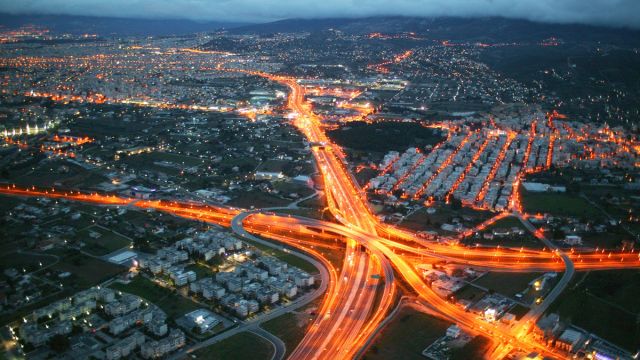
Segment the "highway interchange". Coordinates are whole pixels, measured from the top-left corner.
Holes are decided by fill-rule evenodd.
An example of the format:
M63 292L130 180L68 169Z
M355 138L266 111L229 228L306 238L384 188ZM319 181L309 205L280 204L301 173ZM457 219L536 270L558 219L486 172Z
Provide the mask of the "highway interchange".
M60 198L112 206L129 206L144 209L150 208L180 216L230 227L239 237L273 247L275 243L263 239L268 238L298 250L292 253L310 262L319 269L322 284L317 290L298 299L288 306L279 308L261 317L259 321L244 323L223 334L189 348L179 355L199 349L242 331L253 331L275 345L275 359L284 356L283 343L273 339L259 327L259 323L305 305L324 293L318 313L301 343L288 354L292 359L346 359L358 357L375 336L398 302L401 294L396 278L400 278L416 295L419 302L443 318L455 323L469 333L485 335L495 343L491 358L502 358L516 348L524 352L533 351L555 358L563 358L564 354L533 339L530 332L536 321L567 286L576 270L592 270L640 267L640 258L637 253L600 251L568 253L559 250L528 221L528 215L521 212L519 206L512 206L508 212L498 213L496 218L511 214L516 215L526 227L544 243L548 250L483 248L464 247L428 241L406 231L381 223L369 208L364 191L354 180L341 149L327 138L320 118L305 99L305 90L295 78L265 73L243 71L251 75L261 76L286 86L290 89L287 104L294 124L309 142L318 168L323 178L328 207L339 223L279 214L275 211L255 211L189 203L133 199L107 195L57 191L53 189L27 189L8 186L0 189L0 194ZM443 260L498 271L548 271L563 272L563 276L540 304L535 306L512 328L488 322L439 296L428 287L412 260L417 255L428 259ZM346 243L344 262L337 270L323 255L307 244L324 241L335 237Z

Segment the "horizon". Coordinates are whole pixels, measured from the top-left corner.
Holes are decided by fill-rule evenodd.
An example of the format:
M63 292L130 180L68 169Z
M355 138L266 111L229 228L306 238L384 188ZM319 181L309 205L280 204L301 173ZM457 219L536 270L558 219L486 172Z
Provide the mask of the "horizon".
M10 3L3 0L0 4L0 13L12 16L77 16L122 19L139 19L165 21L176 20L185 20L200 23L216 22L225 23L262 24L290 20L354 19L384 17L435 18L457 18L468 19L493 17L553 24L576 24L635 29L640 29L640 17L634 15L640 12L640 3L628 0L618 0L612 5L608 0L595 0L586 5L582 2L573 0L553 1L522 1L515 5L509 1L463 0L456 0L452 3L435 0L406 0L397 4L384 0L378 0L363 6L354 0L341 4L331 1L320 3L302 1L293 5L274 0L255 2L251 0L229 0L219 4L209 4L205 1L182 0L171 2L151 2L144 0L123 3L119 1L105 3L93 1L52 1L30 0L17 3Z

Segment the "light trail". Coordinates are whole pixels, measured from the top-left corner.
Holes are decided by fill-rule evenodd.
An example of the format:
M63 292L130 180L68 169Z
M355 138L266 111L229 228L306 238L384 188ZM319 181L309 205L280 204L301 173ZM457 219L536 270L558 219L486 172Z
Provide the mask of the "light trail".
M445 196L445 202L449 203L452 195L459 186L474 165L482 154L489 143L491 137L487 136L480 146L477 151L472 158L463 171L456 180Z
M396 248L415 253L421 253L411 246L403 246L396 242L375 237L351 227L318 220L272 214L257 214L246 219L248 228L265 237L273 238L322 258L321 254L297 241L300 236L307 236L316 229L322 229L350 240L347 258L340 278L335 279L322 306L322 310L297 353L303 358L347 358L355 353L370 336L391 306L396 292L392 271L385 263L384 259L388 259L404 278L421 297L440 313L473 331L479 331L485 334L499 334L504 341L530 347L546 353L550 352L539 344L527 344L515 339L505 330L494 328L440 297L428 289L413 267L400 255L390 249ZM145 209L149 208L187 218L229 226L231 219L242 211L237 209L173 202L140 200L106 195L34 189L23 189L10 186L0 189L1 194L23 196L56 198L112 206L130 206ZM553 252L522 249L518 252L508 249L472 249L460 247L449 247L446 256L460 255L459 262L473 264L493 269L511 269L531 271L536 268L546 271L560 271L564 266ZM640 255L631 251L617 254L609 252L574 253L569 256L577 260L576 268L586 270L640 267ZM378 308L372 309L372 298L376 295L373 288L363 288L371 274L378 272L382 265L385 278L385 288ZM369 257L363 252L355 252L358 243L371 249L373 256ZM360 257L350 265L349 254ZM430 249L422 255L438 257ZM331 334L340 333L338 337L327 337L327 331ZM324 321L338 316L341 321ZM344 271L357 267L357 271ZM339 281L347 275L347 281Z
M446 259L455 262L511 271L531 270L537 268L561 271L567 266L558 254L552 251L470 248L431 243L419 238L414 234L381 223L368 207L366 196L346 167L344 154L341 148L330 141L323 130L322 119L314 113L311 104L305 100L305 89L300 86L295 78L254 71L226 69L220 64L215 70L241 73L263 77L287 86L290 90L286 107L294 114L292 122L311 144L322 144L311 149L324 180L329 211L343 224L338 224L297 217L261 214L253 215L245 219L247 228L261 235L310 252L322 258L321 254L309 247L317 241L326 241L328 235L313 234L316 228L336 234L348 244L344 262L339 276L332 277L332 283L321 306L322 311L299 346L294 351L294 358L352 358L373 334L395 300L396 290L391 264L420 297L445 318L451 319L472 333L483 333L500 343L553 355L558 354L539 343L523 338L523 332L515 334L508 330L490 325L441 298L427 286L411 263L405 257L404 252L429 258ZM191 219L229 226L242 210L196 204L164 201L139 200L99 194L61 193L54 190L20 189L8 187L0 189L0 193L21 196L42 196L114 206L126 206L157 210ZM568 253L567 258L576 263L578 269L605 269L639 267L640 256L633 253L594 253ZM489 135L482 143L467 166L447 194L447 201L486 148L491 138ZM383 271L385 283L383 290L371 285L370 277ZM408 52L395 58L393 62L400 62L412 54ZM529 140L527 153L531 151L531 142L535 135L535 124ZM380 293L380 302L374 308L374 299ZM97 96L93 101L100 103L107 100ZM208 110L204 107L197 107L193 110ZM378 234L386 235L390 239L384 239Z
M473 132L468 132L461 142L456 148L443 162L438 168L423 184L419 190L414 197L414 199L419 199L427 188L442 171L449 166L450 166L453 160L460 151L467 143L473 134Z
M507 132L507 138L504 145L500 150L499 154L495 162L492 166L489 173L483 182L482 186L475 199L475 203L479 203L483 201L491 184L496 174L506 155L508 149L515 138L516 134L512 132Z

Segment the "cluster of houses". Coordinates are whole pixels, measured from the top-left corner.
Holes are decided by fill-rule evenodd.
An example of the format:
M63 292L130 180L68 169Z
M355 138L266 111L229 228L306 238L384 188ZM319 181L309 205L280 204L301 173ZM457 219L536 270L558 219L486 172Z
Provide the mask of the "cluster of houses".
M295 267L290 267L284 262L271 256L259 256L258 251L249 250L245 244L223 232L215 230L209 230L194 236L178 241L171 246L158 250L155 255L139 259L139 267L148 271L155 276L168 276L176 287L188 286L189 291L200 296L206 300L218 303L231 313L242 318L258 312L260 308L278 303L282 299L294 299L299 291L314 286L315 277ZM195 261L211 262L214 257L221 260L215 264L218 270L214 275L204 277L199 279L194 271L186 268Z
M623 130L604 127L596 129L566 121L558 121L554 126L552 119L544 122L545 114L538 111L517 119L511 118L495 119L497 127L485 126L479 130L473 130L473 123L465 120L442 125L451 128L449 138L425 154L416 147L409 148L402 154L396 151L388 152L377 167L380 173L369 181L368 188L376 193L395 198L399 193L402 198L418 199L422 198L445 199L456 198L466 205L478 208L501 211L508 209L513 196L522 175L547 169L553 166L568 166L592 168L620 167L633 170L639 156L624 146L619 146L619 141L627 136ZM525 182L524 187L531 191L567 191L564 187ZM525 123L531 128L523 128Z
M583 329L562 322L559 315L555 313L550 313L540 318L533 329L533 337L537 340L549 346L565 352L576 358L613 359L636 359L639 353L633 354Z
M92 347L86 355L111 360L127 358L139 348L142 358L148 359L161 357L185 345L185 337L181 330L174 329L170 330L166 322L166 314L155 305L146 303L142 298L131 294L121 293L109 288L94 287L37 309L30 316L23 318L23 323L19 326L17 339L36 348L48 345L54 336L61 335L66 337L83 336L78 334L89 334L96 339L95 343L104 345L97 347ZM149 337L156 340L147 341Z

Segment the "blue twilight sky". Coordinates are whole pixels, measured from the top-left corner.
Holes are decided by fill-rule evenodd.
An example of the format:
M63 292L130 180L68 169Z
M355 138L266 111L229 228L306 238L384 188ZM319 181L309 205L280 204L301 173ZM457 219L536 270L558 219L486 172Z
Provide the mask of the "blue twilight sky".
M430 16L500 16L550 22L591 24L621 26L640 28L640 0L0 0L0 12L20 14L51 14L82 15L139 18L162 18L246 22L265 22L289 18L357 17L383 15Z

